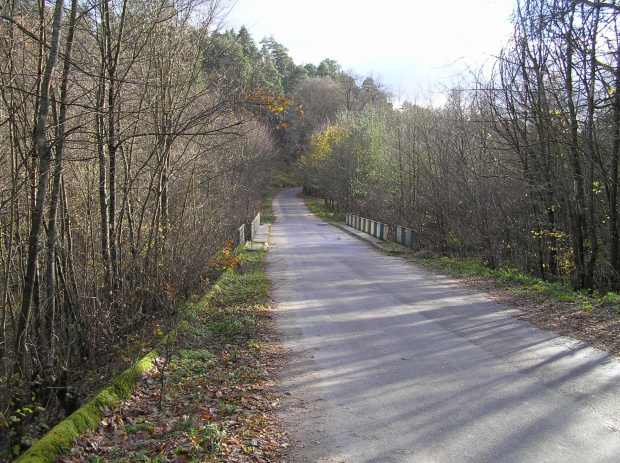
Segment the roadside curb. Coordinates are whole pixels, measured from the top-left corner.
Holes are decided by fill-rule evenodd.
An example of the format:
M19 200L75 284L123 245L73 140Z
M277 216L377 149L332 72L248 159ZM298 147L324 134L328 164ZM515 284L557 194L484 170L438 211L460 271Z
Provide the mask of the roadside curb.
M385 252L385 250L380 246L379 242L380 240L355 229L345 224L339 224L334 225L351 235L358 238L363 241L369 244L377 249Z
M14 461L14 463L54 463L63 448L69 447L73 444L73 440L81 436L89 429L96 430L103 415L102 409L111 408L118 403L131 397L138 382L142 376L152 365L154 360L172 344L176 337L176 333L170 333L163 338L152 351L143 357L134 365L122 372L109 386L105 388L86 404L55 426L25 452ZM208 301L221 287L218 280L200 300ZM233 271L230 268L227 272Z
M55 426L23 454L15 460L15 463L54 463L63 447L71 446L74 439L80 437L89 429L96 429L103 415L102 408L110 408L131 396L137 383L144 373L152 366L154 359L160 356L161 352L174 342L176 335L172 333L166 336L152 351L140 359L137 363L120 374L108 387L104 389L86 404Z
M362 240L384 253L390 255L403 255L407 254L406 248L402 247L402 249L394 250L386 249L381 245L386 242L382 240L371 235L369 235L350 226L343 223L339 223L337 224L333 224L343 230L349 234ZM389 245L396 246L401 249L401 246L392 243Z
M157 345L134 365L124 371L105 388L92 399L75 412L56 425L13 462L18 463L52 463L56 462L63 449L72 447L74 440L85 434L88 429L97 430L106 410L131 397L137 384L147 370L152 366L154 361L168 350L178 336L175 331L163 337ZM237 273L234 268L228 268L200 299L200 304L209 304L213 298L217 297L217 293L222 291L222 279L225 275Z

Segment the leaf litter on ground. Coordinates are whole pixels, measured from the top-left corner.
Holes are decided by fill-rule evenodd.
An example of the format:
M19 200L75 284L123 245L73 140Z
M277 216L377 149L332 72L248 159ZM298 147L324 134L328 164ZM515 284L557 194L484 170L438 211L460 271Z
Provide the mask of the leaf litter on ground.
M87 432L58 460L64 462L128 462L147 461L160 462L209 461L234 462L286 462L290 439L276 415L281 399L277 389L276 379L285 361L285 353L270 319L269 282L262 269L262 256L258 251L250 261L240 261L240 274L227 274L216 291L188 312L182 333L169 359L160 357L139 383L132 398L105 412L98 430ZM451 274L463 283L486 292L498 302L521 309L523 318L543 328L581 340L616 355L620 354L620 320L617 307L610 306L585 311L577 304L549 300L541 301L526 294L523 285L515 284L507 288L494 278Z
M106 410L97 430L90 430L58 459L63 462L182 462L189 461L258 462L284 461L288 446L288 436L277 416L280 399L276 381L284 359L283 349L272 323L269 296L269 282L262 268L262 253L252 253L239 267L241 272L227 274L214 297L204 299L185 312L185 319L180 325L178 340L167 356L156 359L153 366L142 378L130 399Z

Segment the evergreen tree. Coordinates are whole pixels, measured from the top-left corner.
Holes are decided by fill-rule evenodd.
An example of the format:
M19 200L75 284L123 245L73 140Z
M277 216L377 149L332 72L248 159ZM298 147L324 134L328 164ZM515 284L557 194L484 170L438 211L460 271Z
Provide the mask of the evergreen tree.
M262 66L262 75L264 84L269 87L281 91L282 89L282 82L281 77L278 71L275 66L274 61L267 45L263 44L260 54Z
M308 72L304 67L296 65L288 53L288 49L276 41L272 35L271 37L263 39L261 42L268 51L271 56L275 68L279 74L285 92L289 92L294 88L296 84L308 77Z
M340 74L341 70L341 66L334 60L326 58L326 59L322 60L316 69L316 75L320 77L328 77L334 79Z

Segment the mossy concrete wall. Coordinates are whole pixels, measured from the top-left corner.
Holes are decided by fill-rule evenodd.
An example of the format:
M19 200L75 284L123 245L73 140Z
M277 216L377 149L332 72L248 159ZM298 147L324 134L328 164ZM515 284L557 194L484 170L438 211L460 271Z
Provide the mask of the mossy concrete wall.
M151 367L154 359L158 357L174 339L174 335L168 334L158 346L134 365L126 370L106 388L90 401L53 428L15 461L21 463L51 463L55 462L63 447L69 447L73 445L73 440L85 433L88 428L96 430L103 415L102 408L111 408L116 404L130 397L137 383L145 371Z

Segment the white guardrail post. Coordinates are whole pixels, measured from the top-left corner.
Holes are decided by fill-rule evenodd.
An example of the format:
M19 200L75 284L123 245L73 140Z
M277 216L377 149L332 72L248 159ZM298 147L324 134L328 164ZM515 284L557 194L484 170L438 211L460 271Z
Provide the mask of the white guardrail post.
M244 246L245 244L245 226L246 225L242 224L237 231L237 236L238 246Z
M251 240L254 241L256 236L257 235L260 224L260 213L258 213L255 218L252 222L251 227Z

